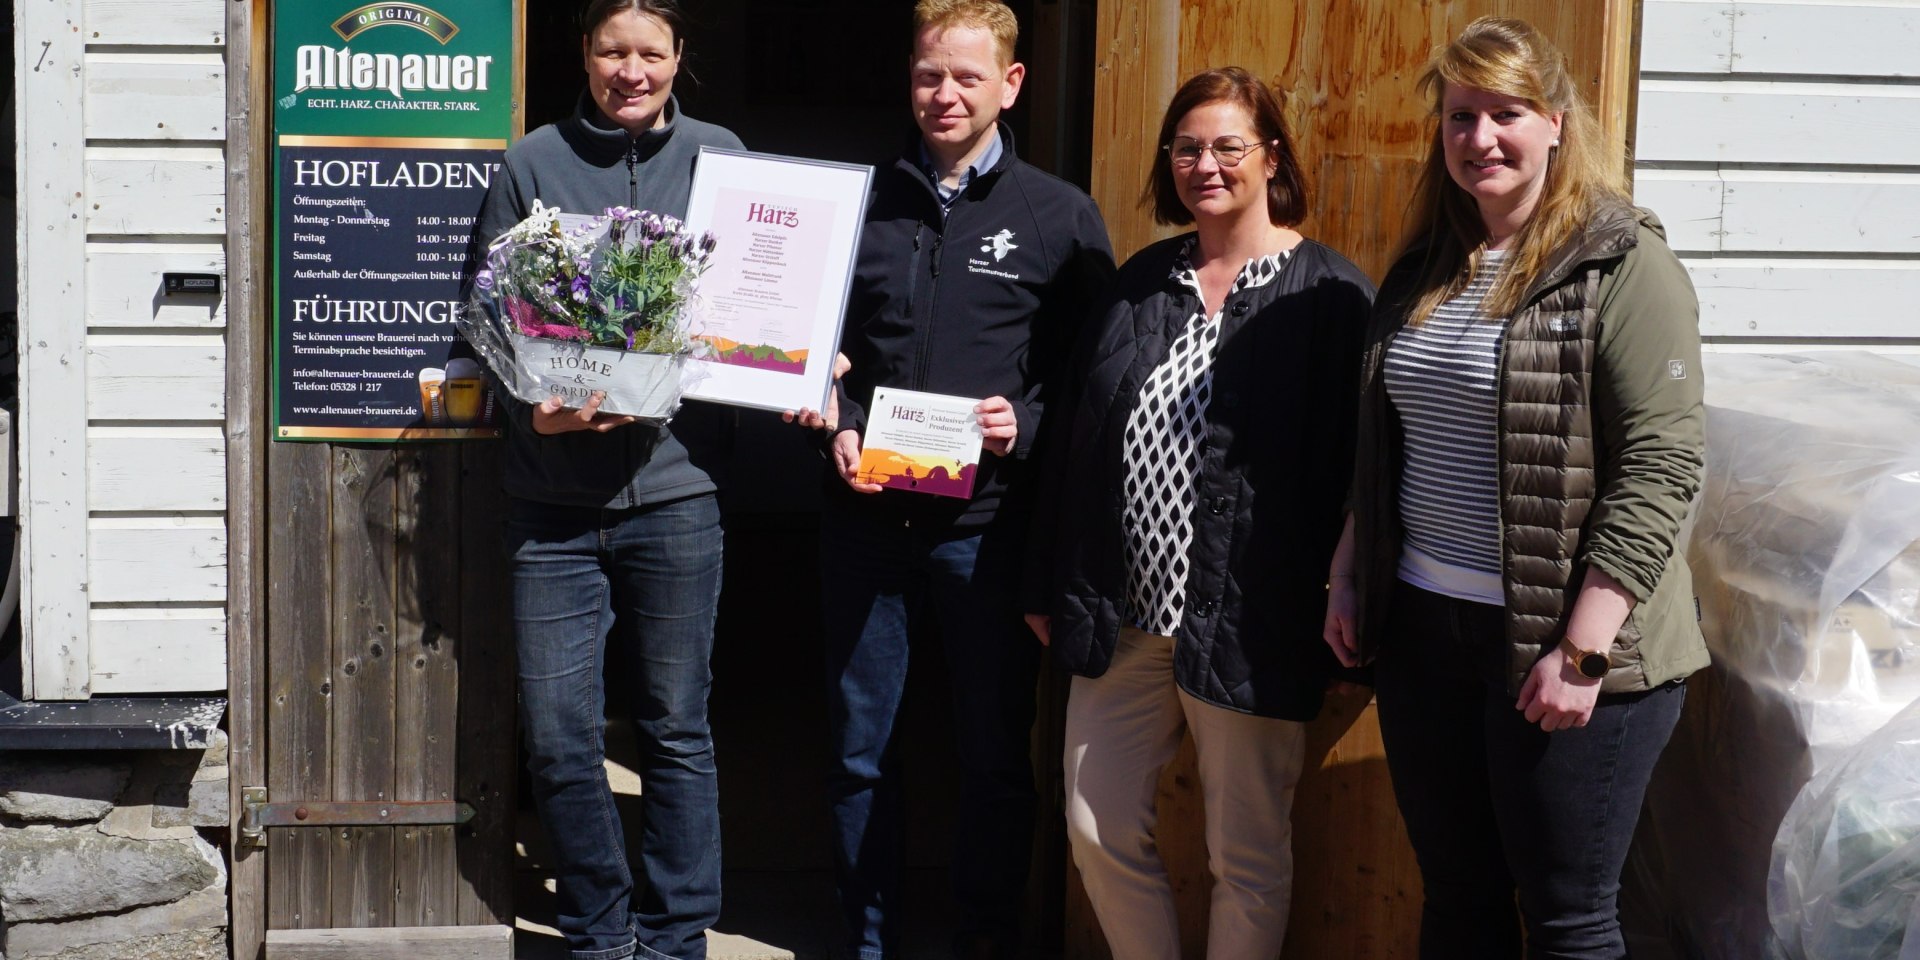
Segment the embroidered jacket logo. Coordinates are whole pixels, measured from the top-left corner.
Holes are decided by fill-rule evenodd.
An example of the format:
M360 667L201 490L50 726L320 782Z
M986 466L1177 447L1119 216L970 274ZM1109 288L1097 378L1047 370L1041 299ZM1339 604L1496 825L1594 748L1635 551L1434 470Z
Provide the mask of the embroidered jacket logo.
M1013 250L1018 249L1018 245L1010 242L1014 235L1012 231L1007 229L1003 229L996 234L980 238L987 243L980 248L982 253L993 252L995 262L1000 262Z

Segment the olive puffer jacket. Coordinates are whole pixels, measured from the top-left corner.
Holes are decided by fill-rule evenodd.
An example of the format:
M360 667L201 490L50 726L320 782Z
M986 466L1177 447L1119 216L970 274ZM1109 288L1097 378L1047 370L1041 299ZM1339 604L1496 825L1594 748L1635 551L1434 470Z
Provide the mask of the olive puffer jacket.
M1704 438L1697 301L1690 282L1653 214L1617 202L1602 207L1585 231L1554 256L1509 323L1499 362L1498 441L1502 570L1508 647L1504 680L1515 695L1535 663L1559 644L1588 566L1608 573L1632 594L1637 604L1613 641L1603 693L1645 690L1687 675L1709 662L1695 613L1690 573L1682 555L1681 531L1703 471ZM1363 659L1378 654L1402 551L1397 502L1403 430L1387 396L1382 372L1387 347L1408 319L1422 265L1417 248L1398 262L1382 283L1365 349L1353 499L1358 639Z

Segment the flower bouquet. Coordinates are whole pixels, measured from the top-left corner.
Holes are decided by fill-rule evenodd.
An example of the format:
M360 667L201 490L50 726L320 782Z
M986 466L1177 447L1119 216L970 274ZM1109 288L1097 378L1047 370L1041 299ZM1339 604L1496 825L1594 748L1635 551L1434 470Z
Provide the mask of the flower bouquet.
M710 234L696 237L676 218L616 206L595 217L567 215L536 200L531 215L493 241L474 280L473 301L457 323L507 391L522 401L535 404L559 395L567 407L581 407L594 392L605 392L600 410L663 423L675 413L694 366L686 362L706 346L691 335L696 285L718 241Z

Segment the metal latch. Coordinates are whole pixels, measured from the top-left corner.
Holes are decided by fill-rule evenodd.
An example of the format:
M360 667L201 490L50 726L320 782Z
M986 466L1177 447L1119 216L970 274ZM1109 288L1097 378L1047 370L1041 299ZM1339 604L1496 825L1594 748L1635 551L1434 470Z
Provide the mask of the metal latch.
M269 802L266 787L243 787L240 842L243 846L262 847L266 845L265 830L269 827L389 826L396 825L464 825L477 813L471 805L460 801L319 801Z

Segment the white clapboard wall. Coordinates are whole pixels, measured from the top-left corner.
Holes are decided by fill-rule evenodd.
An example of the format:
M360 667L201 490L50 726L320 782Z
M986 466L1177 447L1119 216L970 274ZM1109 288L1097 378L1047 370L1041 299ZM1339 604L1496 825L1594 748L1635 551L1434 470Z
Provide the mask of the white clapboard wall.
M1636 146L1636 196L1662 218L1700 293L1702 330L1712 350L1800 350L1829 347L1864 348L1920 362L1920 0L1644 0Z
M226 92L223 0L38 0L18 6L21 91L19 102L23 364L23 609L33 697L48 700L126 693L215 691L226 687L225 309L221 296L165 294L164 272L224 273Z

